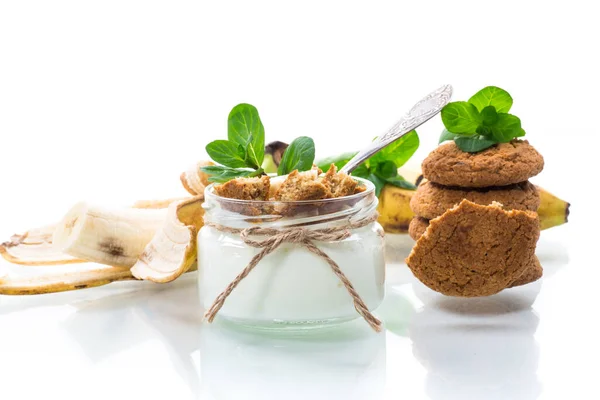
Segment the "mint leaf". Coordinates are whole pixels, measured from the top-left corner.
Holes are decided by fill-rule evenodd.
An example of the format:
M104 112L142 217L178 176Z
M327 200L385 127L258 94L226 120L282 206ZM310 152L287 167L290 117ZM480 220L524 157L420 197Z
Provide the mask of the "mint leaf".
M339 169L346 165L358 152L350 152L348 153L344 153L337 156L324 158L316 162L317 165L321 170L326 171L330 168L331 164L333 164Z
M491 140L481 135L476 135L478 136L458 137L454 140L457 146L461 150L466 152L473 153L481 151L488 148L497 143L495 140Z
M439 141L438 143L440 144L445 141L452 140L454 140L457 135L451 132L446 129L445 128L440 136Z
M297 169L299 171L305 171L311 169L312 167L315 156L315 151L314 142L310 137L302 136L295 139L287 148L284 153L278 169L278 175L285 175Z
M223 183L235 178L244 177L257 176L262 174L262 170L255 171L246 169L236 169L227 167L219 166L206 166L199 169L209 175L209 181L212 182Z
M502 89L494 86L488 86L478 92L469 99L469 103L473 104L478 109L476 110L481 111L488 106L494 106L498 113L508 113L513 103L513 100L509 93Z
M380 178L376 175L374 174L370 174L366 179L370 180L373 183L375 187L375 193L378 198L384 186L386 181Z
M370 171L368 167L363 163L358 166L351 174L353 176L360 177L365 179L369 179Z
M368 161L370 165L379 163L383 161L390 161L394 162L397 168L398 168L405 164L412 156L418 148L420 143L419 137L416 131L413 130L382 149L370 158Z
M379 177L385 180L393 178L398 175L397 169L398 169L395 163L391 161L386 161L376 164L374 173Z
M260 119L257 109L253 105L241 103L234 107L231 111L228 118L228 140L238 145L242 145L246 151L248 161L246 165L252 168L259 168L264 159L264 144L265 140L264 127Z
M216 162L225 166L233 168L238 168L247 167L243 148L241 154L238 145L225 140L216 140L206 145L206 150L210 157Z
M446 129L452 133L469 135L470 134L474 134L477 128L481 123L481 117L477 108L471 103L458 101L460 102L453 102L448 104L442 109L441 114L442 120Z
M509 114L499 114L496 122L491 128L492 137L498 142L504 143L509 142L516 137L525 136L525 131L521 127L521 122L519 118L513 115Z
M482 109L480 113L482 118L482 124L485 126L491 126L493 125L497 122L498 118L498 114L494 106L487 106Z
M412 183L406 180L401 176L398 175L398 176L391 178L386 179L386 182L392 185L402 188L412 190L414 190L418 187Z

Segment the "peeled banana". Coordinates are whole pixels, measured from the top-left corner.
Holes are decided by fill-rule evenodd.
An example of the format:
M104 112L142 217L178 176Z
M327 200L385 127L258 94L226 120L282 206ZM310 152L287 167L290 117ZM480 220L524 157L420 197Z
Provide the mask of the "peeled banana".
M110 209L79 203L70 210L58 225L53 236L53 245L62 252L74 257L97 263L121 267L132 267L162 224L166 216L166 211L162 209Z

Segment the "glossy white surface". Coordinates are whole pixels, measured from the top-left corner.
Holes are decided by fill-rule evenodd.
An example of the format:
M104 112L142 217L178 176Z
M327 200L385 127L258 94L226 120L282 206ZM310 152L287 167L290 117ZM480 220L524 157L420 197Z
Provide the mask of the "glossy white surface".
M90 399L133 396L137 398L220 399L396 399L553 399L578 394L585 399L597 394L593 369L586 367L598 357L598 330L595 323L596 305L588 299L598 274L567 239L570 226L544 232L537 253L545 268L545 277L539 282L482 299L457 299L440 296L414 280L403 264L388 265L388 295L377 313L386 322L387 332L375 335L361 320L307 335L281 335L258 333L219 323L203 325L195 276L191 274L172 284L126 283L91 290L34 297L0 297L1 364L2 390L31 398L61 391L64 399L80 399L83 393ZM396 250L411 243L405 238L395 242Z
M203 148L209 140L226 137L226 113L240 101L257 105L269 140L289 141L303 134L314 138L318 157L356 150L390 127L403 111L426 93L448 82L455 86L454 100L465 100L486 84L508 89L514 99L513 113L521 118L529 141L545 156L545 170L532 180L573 204L569 225L543 232L537 252L546 271L543 281L484 299L452 300L423 289L400 264L388 266L389 292L380 312L390 330L379 336L360 330L301 340L260 337L202 324L195 278L189 275L172 284L126 283L77 292L26 298L0 297L0 399L185 399L240 399L363 399L368 400L599 399L598 364L600 357L598 227L598 95L600 91L598 47L599 27L594 1L400 1L354 2L344 0L291 2L239 1L28 0L0 2L0 241L19 231L56 221L80 199L103 205L128 205L138 200L185 196L178 177L191 164L206 157ZM411 164L417 165L436 144L443 125L437 117L419 129L421 145Z

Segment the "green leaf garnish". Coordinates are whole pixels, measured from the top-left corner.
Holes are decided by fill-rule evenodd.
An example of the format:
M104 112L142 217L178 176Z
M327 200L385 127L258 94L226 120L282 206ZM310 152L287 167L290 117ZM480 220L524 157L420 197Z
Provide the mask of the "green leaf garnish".
M365 178L369 180L374 184L375 188L375 193L378 198L382 190L385 185L386 181L375 174L371 173Z
M520 118L508 113L512 106L513 100L509 93L504 90L494 86L488 86L471 97L468 102L453 102L446 105L441 112L443 122L446 129L440 136L440 143L447 140L454 140L455 144L463 151L470 152L478 152L498 143L507 143L516 138L524 136L526 132L522 129Z
M208 179L210 182L223 183L235 178L243 177L247 177L258 176L262 174L262 169L255 170L243 169L232 168L221 166L206 166L199 169L209 175Z
M478 126L482 123L482 119L477 108L472 104L468 102L462 102L453 102L448 104L442 109L441 114L442 120L447 130L453 133L469 135L474 133Z
M502 89L494 86L488 86L478 92L469 99L469 103L473 104L480 113L486 106L494 106L498 113L508 113L513 103L513 100L509 93Z
M499 114L497 122L491 126L492 137L498 142L503 143L510 142L513 138L522 136L525 134L521 126L521 122L519 118L513 115L509 114Z
M474 136L466 136L458 137L454 140L456 145L463 151L472 153L481 151L490 147L497 143L493 140L490 140L485 137L480 135Z
M492 126L497 122L498 118L498 114L494 106L487 106L482 109L480 113L482 118L482 123L484 127Z
M378 163L384 161L391 161L395 163L397 168L403 166L412 156L418 148L420 143L418 134L413 130L382 149L369 159L369 163Z
M402 177L398 175L398 169L408 161L418 148L420 141L417 132L413 130L396 141L382 149L359 166L352 172L352 176L370 180L375 186L376 195L378 196L386 183L403 188L412 190L416 189L415 185L407 181ZM341 168L357 153L355 152L342 154L336 157L331 157L321 160L316 164L323 170L328 169L332 163Z
M243 103L234 107L231 111L228 118L228 141L242 146L246 149L247 157L247 164L253 168L259 168L264 160L264 148L265 138L264 127L260 119L257 109L253 105Z
M245 159L245 152L242 147L242 153L236 144L226 140L216 140L206 145L206 150L209 155L214 161L227 167L236 168L243 168L248 166Z
M455 140L453 139L458 135L451 132L446 129L444 129L441 134L439 139L439 143L450 140Z
M348 163L358 152L347 152L349 153L344 153L337 156L330 157L324 158L320 160L316 163L319 168L324 171L328 170L333 163L338 170Z
M222 165L204 167L200 169L209 175L209 182L223 183L235 178L260 176L265 173L262 167L265 153L265 137L264 128L256 108L249 104L239 104L231 110L228 119L228 140L216 140L206 145L206 150L212 160ZM284 154L279 169L280 175L284 169L286 174L295 169L303 171L311 168L315 154L314 143L309 137L300 137L292 142Z
M315 149L314 142L311 138L304 136L295 139L287 148L284 153L278 168L278 175L285 175L295 170L302 171L306 171L311 169L315 158Z
M395 178L398 174L398 168L394 162L389 160L379 162L373 169L374 173L379 177L385 180Z
M386 182L395 186L406 189L412 190L416 190L417 186L414 184L404 179L402 176L399 175L395 177L390 179L387 179Z

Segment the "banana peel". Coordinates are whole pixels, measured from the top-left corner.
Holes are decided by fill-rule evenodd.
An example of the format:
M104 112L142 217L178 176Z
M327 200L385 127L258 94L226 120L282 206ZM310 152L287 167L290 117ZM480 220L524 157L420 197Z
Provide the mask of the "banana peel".
M129 268L122 268L106 266L98 269L84 270L67 273L47 273L33 277L27 276L22 276L11 274L0 277L0 295L30 295L52 293L96 287L119 281L131 280L135 280Z
M378 207L379 217L378 221L382 226L386 233L399 234L407 233L410 222L415 215L410 208L410 201L415 191L401 188L390 185L385 185L379 197L380 202ZM540 221L542 231L568 222L569 208L571 204L553 195L543 188L536 186L541 200L540 205L537 211Z
M0 275L0 294L11 295L29 295L50 293L82 289L105 285L114 282L128 280L148 280L156 282L170 282L184 273L197 270L196 234L203 224L203 195L173 202L172 200L144 202L146 208L160 208L158 204L169 204L167 215L161 228L156 231L153 238L145 247L134 267L121 267L107 266L91 269L84 264L74 271L67 273L55 272L48 268L49 272L34 276L13 274ZM88 262L89 260L76 259L58 251L52 241L57 225L50 225L44 228L32 230L22 235L14 235L10 242L3 244L0 250L7 261L22 265L59 265ZM22 256L25 251L28 252L26 261ZM15 247L19 249L17 253L11 252Z
M204 199L203 195L197 197L174 203L169 206L168 213L163 225L155 234L131 269L132 274L138 279L162 283L169 282L177 278L191 268L197 260L197 253L196 236L203 223L203 216L204 212L202 205Z
M52 238L56 225L50 225L43 227L30 230L20 234L16 234L11 237L9 241L0 244L0 255L6 260L11 263L26 266L44 266L61 265L86 262L87 261L73 257L57 250L53 245Z

